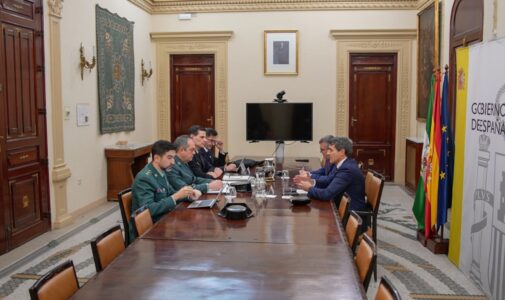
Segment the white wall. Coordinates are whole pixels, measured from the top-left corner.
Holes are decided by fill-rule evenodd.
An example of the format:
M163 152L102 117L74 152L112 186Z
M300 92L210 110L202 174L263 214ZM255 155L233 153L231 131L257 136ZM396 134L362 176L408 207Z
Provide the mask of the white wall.
M154 128L152 96L153 86L152 81L147 81L142 87L140 80L140 62L142 58L147 62L152 60L153 52L149 36L151 29L151 19L149 14L127 1L107 0L92 1L68 0L63 3L61 26L61 35L62 95L63 107L70 107L70 120L63 120L65 161L72 174L68 181L67 187L68 209L69 214L100 199L105 199L107 185L106 162L104 154L104 147L113 144L119 140L126 140L134 142L151 142L154 137ZM91 59L92 47L96 45L95 14L95 3L107 9L134 22L135 99L135 130L127 133L106 134L102 135L99 131L99 119L97 77L97 68L84 72L84 80L80 79L79 56L80 43L84 46L87 60ZM49 49L46 48L46 85L46 105L48 109L48 133L49 157L52 161L52 146L50 72ZM84 127L77 127L76 122L76 103L88 103L91 109L90 126ZM47 23L49 19L46 14L49 8L45 7L46 46L48 45L49 33ZM54 214L54 197L51 193L51 206ZM53 166L51 160L49 168Z
M404 10L398 11L377 10L373 11L356 11L346 10L339 11L220 13L204 13L194 14L191 21L179 21L176 15L153 15L153 27L154 32L203 31L225 30L235 32L229 42L228 55L228 118L229 126L228 130L229 150L232 156L239 154L270 155L274 150L274 142L247 143L245 139L245 103L249 101L271 101L282 88L287 92L285 96L290 102L314 101L314 142L307 144L297 144L286 147L286 155L313 156L319 155L317 140L323 135L335 133L336 99L336 42L330 35L330 30L337 29L416 29L416 12ZM263 31L277 29L292 29L299 30L299 76L263 76Z

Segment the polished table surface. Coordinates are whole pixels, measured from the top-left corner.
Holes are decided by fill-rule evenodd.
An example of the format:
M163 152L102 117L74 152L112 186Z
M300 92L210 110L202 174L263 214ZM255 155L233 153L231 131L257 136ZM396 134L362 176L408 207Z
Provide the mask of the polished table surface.
M152 229L131 245L106 269L92 279L75 294L76 299L188 299L200 298L247 299L365 299L363 288L357 276L355 267L332 202L314 200L307 206L293 206L279 195L275 198L253 198L247 193L239 194L235 202L245 202L254 211L254 216L245 220L227 220L217 215L225 201L224 197L211 209L186 209L187 203L179 204L176 209L156 223ZM277 195L281 194L282 185L280 181L272 183ZM212 198L211 194L203 198ZM288 165L292 170L294 165Z

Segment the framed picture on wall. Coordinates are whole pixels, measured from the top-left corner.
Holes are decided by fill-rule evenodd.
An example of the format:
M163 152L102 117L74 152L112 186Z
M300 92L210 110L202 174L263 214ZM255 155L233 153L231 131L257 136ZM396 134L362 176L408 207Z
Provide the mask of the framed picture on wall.
M417 119L424 120L426 119L428 107L428 100L430 89L431 77L433 73L434 69L438 68L439 62L439 5L438 0L428 2L427 6L418 13L418 21L417 50L418 55L417 72Z
M264 32L264 75L298 75L298 30L268 30Z

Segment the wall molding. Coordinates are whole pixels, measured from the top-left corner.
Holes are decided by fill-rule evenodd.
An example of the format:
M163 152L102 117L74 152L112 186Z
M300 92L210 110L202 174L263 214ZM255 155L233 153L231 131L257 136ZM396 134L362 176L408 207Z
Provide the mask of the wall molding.
M170 136L171 132L170 109L170 54L214 54L215 62L215 127L224 143L227 144L228 138L228 82L227 78L228 62L227 49L228 51L228 41L233 35L233 31L210 31L208 32L165 32L151 33L151 38L155 44L156 52L156 68L157 72L156 97L157 138L171 140L175 138Z
M394 182L403 184L405 176L404 172L405 158L405 141L410 132L410 125L412 98L412 92L411 79L413 75L413 43L416 38L416 29L410 30L331 30L330 34L336 39L337 45L337 78L336 83L337 89L336 110L336 135L347 136L349 131L349 53L370 53L385 52L397 54L397 79L396 116L395 157Z
M52 189L54 193L54 209L55 213L52 217L53 228L61 228L73 222L73 218L68 212L67 185L67 179L71 176L71 172L66 163L64 157L63 113L62 97L61 66L61 35L60 31L61 25L61 14L63 7L62 0L48 0L49 30L49 45L50 69L51 105L52 157L52 166L51 173Z
M128 0L150 14L173 14L185 12L197 13L208 12L238 12L261 11L293 11L316 10L343 10L352 9L375 10L391 9L412 10L418 8L418 2L423 0L384 0L380 1L366 0L262 0L194 0L190 1L176 0Z
M56 17L61 18L61 14L63 7L63 0L48 0L47 2L49 9L49 15Z

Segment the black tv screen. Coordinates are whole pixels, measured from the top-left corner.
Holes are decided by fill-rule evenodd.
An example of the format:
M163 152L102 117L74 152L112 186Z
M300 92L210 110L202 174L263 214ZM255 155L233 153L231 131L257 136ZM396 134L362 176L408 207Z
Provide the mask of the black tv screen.
M246 103L246 139L249 141L312 141L313 116L312 111L312 103Z

